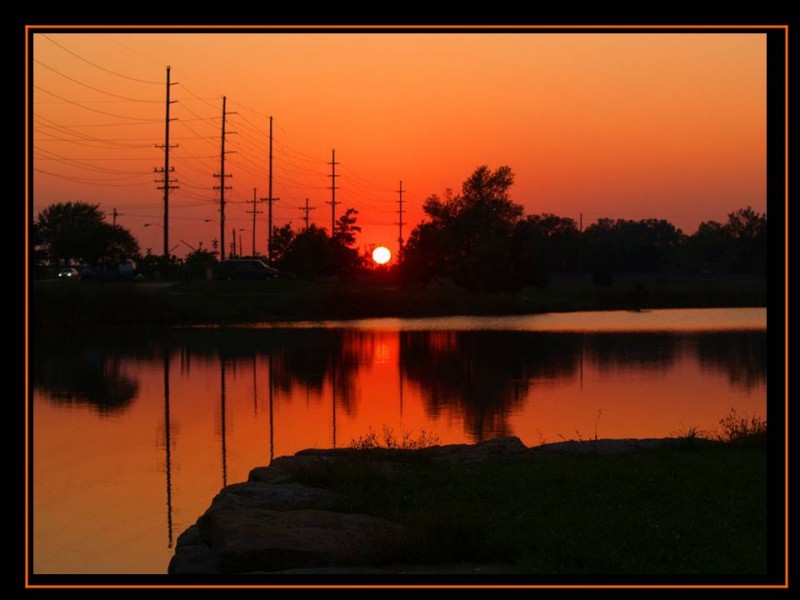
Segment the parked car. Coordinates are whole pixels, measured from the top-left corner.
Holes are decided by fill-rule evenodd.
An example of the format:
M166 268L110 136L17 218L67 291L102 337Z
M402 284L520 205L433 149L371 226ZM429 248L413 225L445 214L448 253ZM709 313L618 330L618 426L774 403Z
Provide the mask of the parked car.
M274 279L280 275L278 270L268 266L263 261L256 259L231 259L221 261L217 266L217 278L229 280L253 279L257 280Z
M92 267L87 267L80 272L80 278L89 281L134 281L136 274L134 262L128 261L122 261L118 263L109 265L103 264Z
M57 277L60 279L66 280L75 279L79 279L80 275L77 269L70 267L66 267L68 268L63 268L58 272Z

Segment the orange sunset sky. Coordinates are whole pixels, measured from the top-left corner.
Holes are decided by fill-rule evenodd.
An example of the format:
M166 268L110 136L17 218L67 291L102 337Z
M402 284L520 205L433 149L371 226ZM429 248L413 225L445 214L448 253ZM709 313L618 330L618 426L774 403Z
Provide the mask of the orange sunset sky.
M145 249L161 254L163 197L152 169L163 166L164 134L166 67L171 66L171 144L178 144L170 159L179 188L170 195L170 244L179 257L201 242L206 249L219 234L219 179L222 97L227 96L227 128L227 171L226 244L234 228L248 254L252 244L252 198L268 196L269 115L273 116L273 172L274 224L303 227L302 204L309 198L312 222L330 228L330 151L336 150L337 215L352 206L363 229L357 245L383 244L397 251L397 187L404 182L404 238L423 217L421 207L426 196L454 189L479 165L510 165L517 177L510 196L530 213L550 212L590 224L600 218L666 218L690 235L703 220L725 221L727 213L746 206L766 212L766 35L762 33L711 34L675 33L354 33L118 33L99 31L86 33L35 33L28 57L33 63L33 215L54 202L81 201L100 204L110 220L113 208L119 212L117 223L129 229ZM266 253L266 205L258 205L256 250Z

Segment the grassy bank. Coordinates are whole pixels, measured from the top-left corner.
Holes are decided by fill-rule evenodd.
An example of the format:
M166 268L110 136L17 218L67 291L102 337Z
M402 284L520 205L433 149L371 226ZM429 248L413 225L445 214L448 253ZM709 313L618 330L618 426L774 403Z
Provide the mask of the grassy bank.
M197 281L160 285L141 283L115 283L95 284L77 281L35 281L31 290L32 325L47 327L137 323L164 325L247 322L278 320L344 319L378 317L417 317L459 315L500 315L587 310L698 307L766 306L766 282L762 280L656 280L647 282L623 281L601 288L586 282L555 282L543 289L527 288L516 293L500 294L473 294L445 285L405 288L368 284L347 285L338 283L285 280L263 281Z
M701 447L688 439L685 447L612 455L555 455L532 460L506 460L464 465L435 463L415 456L386 468L365 452L346 461L310 469L304 476L306 483L328 487L345 494L351 501L347 509L383 517L407 526L413 536L401 542L409 563L508 562L531 574L757 574L766 572L766 451L763 443Z

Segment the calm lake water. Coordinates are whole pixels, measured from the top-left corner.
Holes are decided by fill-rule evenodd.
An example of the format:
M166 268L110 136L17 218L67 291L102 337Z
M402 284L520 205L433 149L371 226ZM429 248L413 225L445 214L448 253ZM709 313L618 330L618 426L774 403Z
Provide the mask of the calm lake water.
M33 572L38 574L165 573L178 535L197 519L223 485L246 480L251 469L304 448L345 447L374 430L381 439L386 427L397 437L435 436L441 444L470 442L515 434L528 445L575 439L679 436L690 428L712 432L732 407L740 414L766 416L766 309L705 309L556 314L518 317L399 319L256 325L232 329L206 328L185 329L157 337L110 331L95 341L33 337L30 370L33 395Z

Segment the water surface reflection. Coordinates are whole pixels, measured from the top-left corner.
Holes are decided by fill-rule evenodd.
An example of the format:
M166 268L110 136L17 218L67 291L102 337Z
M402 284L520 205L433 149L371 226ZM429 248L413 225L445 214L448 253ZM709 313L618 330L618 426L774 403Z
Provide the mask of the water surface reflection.
M502 435L516 434L528 445L571 438L668 436L692 427L710 431L732 407L741 413L766 415L766 331L762 329L624 332L481 330L304 327L291 329L270 328L185 330L162 337L132 334L96 340L37 340L32 346L31 374L34 396L34 572L165 572L176 534L193 522L221 486L246 479L251 468L303 448L346 446L370 429L434 433L442 443L470 442Z

